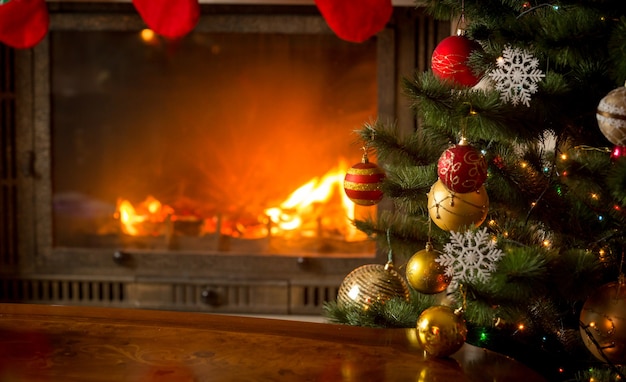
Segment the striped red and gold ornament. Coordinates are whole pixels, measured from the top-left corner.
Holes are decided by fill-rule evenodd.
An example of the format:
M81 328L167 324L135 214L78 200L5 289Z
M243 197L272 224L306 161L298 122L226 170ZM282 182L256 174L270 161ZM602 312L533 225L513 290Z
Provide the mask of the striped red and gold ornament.
M347 170L343 184L345 192L349 199L356 204L364 206L371 206L380 202L384 196L381 188L385 175L384 170L374 163L370 163L366 152L364 153L361 162L357 163Z

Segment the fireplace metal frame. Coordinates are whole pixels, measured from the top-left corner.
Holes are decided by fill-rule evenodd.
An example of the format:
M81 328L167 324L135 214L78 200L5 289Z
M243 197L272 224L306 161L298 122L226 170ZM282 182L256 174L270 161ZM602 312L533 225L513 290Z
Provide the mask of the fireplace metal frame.
M319 314L324 301L333 300L344 276L358 266L368 263L384 263L387 255L377 252L370 257L338 256L272 256L220 253L204 254L179 252L90 250L73 248L54 248L52 240L52 213L50 115L49 42L47 37L33 49L17 51L2 49L11 55L4 70L14 70L15 88L3 91L14 100L15 116L6 126L15 136L14 141L2 143L10 154L0 159L15 170L3 179L1 195L13 208L0 212L5 215L0 229L14 244L0 248L0 301L129 307L233 313L276 314ZM418 9L397 6L390 24L377 35L378 109L381 120L395 121L402 130L409 131L415 128L415 121L401 94L401 79L416 70L429 68L429 55L436 43L449 34L449 23L438 23ZM237 6L203 6L205 11L197 27L201 31L332 33L313 7L278 8ZM102 6L86 13L79 7L52 3L50 30L77 29L142 29L143 23L139 16L129 11L129 5L115 5L115 13L106 12ZM383 201L381 208L392 208Z

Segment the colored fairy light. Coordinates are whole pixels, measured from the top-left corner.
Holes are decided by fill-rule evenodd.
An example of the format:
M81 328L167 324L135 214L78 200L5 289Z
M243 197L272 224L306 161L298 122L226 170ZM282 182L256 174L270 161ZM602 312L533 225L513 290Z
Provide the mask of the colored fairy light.
M599 215L598 218L599 221L603 221L604 217L601 215Z
M488 334L484 330L480 332L479 339L482 342L486 342L488 339Z
M142 31L141 29L140 35L141 39L145 42L151 42L155 40L156 36L154 31L150 29L143 29Z

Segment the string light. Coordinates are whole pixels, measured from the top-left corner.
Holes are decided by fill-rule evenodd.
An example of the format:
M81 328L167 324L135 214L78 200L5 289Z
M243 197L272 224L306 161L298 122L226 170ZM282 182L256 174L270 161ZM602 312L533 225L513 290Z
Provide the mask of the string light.
M140 35L141 39L145 42L151 42L155 40L156 36L154 31L150 29L143 29L142 31L141 29Z
M479 337L479 341L483 342L487 342L489 338L489 337L486 331L484 330L480 333Z
M568 159L568 157L566 153L562 153L560 157L562 161L563 160L564 161Z

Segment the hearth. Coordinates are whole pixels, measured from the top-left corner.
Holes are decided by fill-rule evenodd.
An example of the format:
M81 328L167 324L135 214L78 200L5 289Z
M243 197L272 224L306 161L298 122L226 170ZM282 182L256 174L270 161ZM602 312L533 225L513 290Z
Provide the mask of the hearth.
M318 314L324 301L334 299L340 282L349 271L364 263L384 262L385 254L378 254L373 243L349 223L353 218L376 213L376 207L356 207L344 195L341 182L348 166L359 161L362 152L352 131L377 117L396 121L401 129L413 129L415 124L401 98L400 78L428 65L427 51L449 32L449 25L440 25L413 8L397 7L389 27L366 43L356 44L340 40L330 31L314 6L274 5L203 5L203 16L195 31L180 41L171 42L149 34L130 4L50 3L51 29L45 40L29 51L12 51L2 46L2 65L9 81L1 81L2 123L2 218L0 228L3 267L0 300L7 301L116 306L243 313Z

